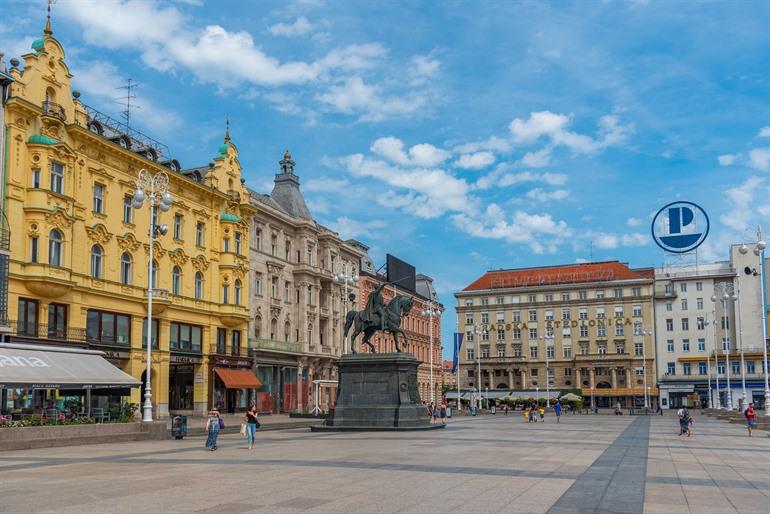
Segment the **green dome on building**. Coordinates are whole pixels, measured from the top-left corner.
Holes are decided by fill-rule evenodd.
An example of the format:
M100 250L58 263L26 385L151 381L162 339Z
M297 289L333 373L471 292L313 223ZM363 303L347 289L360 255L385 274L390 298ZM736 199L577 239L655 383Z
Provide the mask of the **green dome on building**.
M60 142L45 135L36 134L28 137L28 143L37 144L50 145L54 145Z
M234 222L236 223L240 222L240 218L239 217L229 213L222 213L220 217L220 221Z

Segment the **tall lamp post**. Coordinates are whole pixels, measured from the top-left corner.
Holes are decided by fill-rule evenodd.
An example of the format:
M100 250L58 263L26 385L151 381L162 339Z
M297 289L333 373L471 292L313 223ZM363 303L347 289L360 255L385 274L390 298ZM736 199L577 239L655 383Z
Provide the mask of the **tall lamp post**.
M481 336L488 332L480 326L475 326L475 332L477 341L476 346L476 352L477 372L478 384L477 389L479 397L481 397L481 390L482 392L481 381L480 356L481 350ZM480 406L480 400L477 400L477 406Z
M153 174L147 170L141 169L135 182L137 183L132 202L132 208L141 209L146 199L150 208L149 247L147 302L146 357L146 385L143 409L143 422L153 422L151 382L151 368L152 326L152 305L154 290L153 278L155 273L153 262L154 258L154 238L168 233L168 225L158 225L158 209L163 212L167 212L173 204L173 198L169 190L168 175L162 171Z
M548 405L550 402L550 377L549 373L550 369L550 361L549 350L553 350L553 346L554 338L553 329L546 328L546 335L541 337L545 344L546 370L546 404Z
M768 333L767 318L766 284L765 269L765 258L764 254L767 244L762 237L761 225L756 227L756 235L757 241L754 249L754 253L759 259L758 265L760 280L761 314L761 318L763 338L762 342L763 354L764 388L765 396L764 407L764 416L770 416L770 385L767 344ZM748 249L744 243L738 250L743 254L747 253Z
M705 325L711 324L713 328L712 332L713 342L713 351L715 358L715 384L716 390L714 394L714 400L712 403L714 409L722 409L719 380L719 354L717 348L717 330L716 325L717 325L715 309L714 307L712 310L712 317L711 322L707 321Z
M711 296L711 301L716 303L717 297L717 292L721 292L720 296L723 312L728 317L728 300L732 299L737 304L738 296L734 289L733 284L726 282L715 283L715 294ZM729 358L730 354L730 340L728 335L723 341L722 349L726 360L726 396L725 400L727 409L732 410L733 408L731 382L731 371ZM724 348L724 341L727 341L727 349ZM745 392L745 378L744 380L744 394Z
M634 334L642 337L642 343L643 371L643 384L644 392L643 390L644 405L645 409L650 409L649 392L647 382L647 373L646 350L646 346L644 340L645 336L651 336L652 332L641 329L637 329Z
M343 311L346 311L347 302L349 301L348 294L348 286L352 286L358 282L359 276L355 274L350 263L344 262L343 267L343 271L334 275L332 280L336 283L344 287L343 307ZM343 354L349 353L349 345L347 333L343 342ZM347 312L343 312L343 316L347 316Z
M422 316L429 318L429 351L430 355L429 359L430 373L430 396L431 402L435 404L435 399L434 378L433 374L434 370L434 363L433 324L433 318L440 315L440 311L435 306L434 302L430 300L427 305L426 308L421 311Z

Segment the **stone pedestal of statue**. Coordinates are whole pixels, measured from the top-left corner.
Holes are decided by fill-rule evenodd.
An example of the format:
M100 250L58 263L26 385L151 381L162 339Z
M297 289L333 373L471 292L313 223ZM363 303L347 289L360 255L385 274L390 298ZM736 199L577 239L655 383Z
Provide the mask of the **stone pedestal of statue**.
M339 361L339 383L335 405L324 425L311 428L316 431L418 430L444 428L442 423L431 424L427 414L427 409L421 402L417 386L417 368L420 362L410 353L362 354L345 354Z

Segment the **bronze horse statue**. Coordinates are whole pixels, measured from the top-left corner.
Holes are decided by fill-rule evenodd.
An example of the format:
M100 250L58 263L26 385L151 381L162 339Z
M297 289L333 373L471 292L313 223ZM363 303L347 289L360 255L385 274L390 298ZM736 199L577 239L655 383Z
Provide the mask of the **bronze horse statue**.
M368 344L371 353L376 353L376 349L370 340L374 333L378 331L388 332L394 337L395 347L397 352L401 352L398 341L399 334L403 337L405 349L408 343L408 339L404 331L400 328L401 318L408 314L411 310L413 305L413 300L407 296L396 296L393 300L388 303L384 310L385 314L384 319L381 325L378 320L370 321L365 317L365 311L358 311L352 310L347 313L343 337L346 337L351 327L355 324L355 328L351 337L352 344L350 345L352 353L356 353L354 341L360 333L364 334L362 344Z

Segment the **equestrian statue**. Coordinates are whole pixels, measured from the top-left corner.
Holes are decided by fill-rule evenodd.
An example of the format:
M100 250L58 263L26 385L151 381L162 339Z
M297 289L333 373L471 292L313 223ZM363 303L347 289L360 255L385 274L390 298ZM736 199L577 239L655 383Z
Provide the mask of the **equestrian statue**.
M343 337L346 337L351 327L355 327L351 337L351 353L356 353L354 341L360 333L364 334L362 343L368 345L371 353L376 353L376 349L370 341L371 337L378 331L389 332L394 339L396 351L401 352L398 340L399 333L403 338L405 349L408 343L408 339L405 333L400 327L401 319L411 311L413 304L412 298L404 295L396 296L386 305L382 296L382 290L388 283L383 281L369 296L365 310L359 311L352 310L347 313Z

